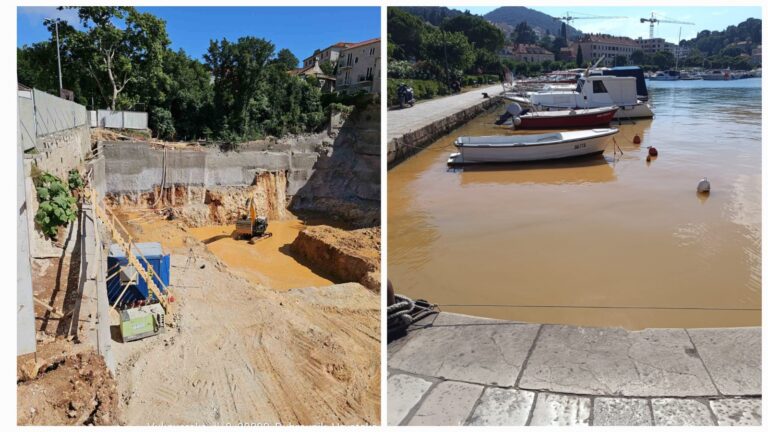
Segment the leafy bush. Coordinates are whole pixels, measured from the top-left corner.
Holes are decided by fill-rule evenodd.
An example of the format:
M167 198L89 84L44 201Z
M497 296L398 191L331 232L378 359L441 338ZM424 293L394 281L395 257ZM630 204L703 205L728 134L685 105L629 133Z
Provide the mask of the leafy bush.
M495 75L489 74L485 74L483 75L465 75L462 81L462 85L467 86L480 85L491 84L499 82L499 77Z
M156 132L158 137L162 139L169 140L174 139L176 132L171 112L165 108L159 107L153 107L151 110L151 116L150 116L152 127Z
M58 178L50 173L44 172L36 179L35 184L39 203L39 207L35 217L35 221L45 235L52 239L56 238L58 227L64 226L76 219L75 199L72 195L68 186Z
M437 81L431 80L394 79L387 79L388 95L388 105L393 106L399 104L397 90L399 84L404 83L413 88L414 96L417 100L430 99L439 96L449 94L449 89L445 84Z
M81 189L84 185L83 180L80 174L76 169L69 170L68 179L68 185L71 190L77 190Z

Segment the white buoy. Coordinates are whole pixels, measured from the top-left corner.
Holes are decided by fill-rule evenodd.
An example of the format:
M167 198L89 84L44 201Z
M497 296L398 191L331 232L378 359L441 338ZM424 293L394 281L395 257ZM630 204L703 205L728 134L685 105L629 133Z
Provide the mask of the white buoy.
M700 193L709 193L711 185L707 178L704 178L699 181L697 188L697 192Z
M518 116L514 116L513 119L513 123L515 126L519 126L521 123L521 118Z

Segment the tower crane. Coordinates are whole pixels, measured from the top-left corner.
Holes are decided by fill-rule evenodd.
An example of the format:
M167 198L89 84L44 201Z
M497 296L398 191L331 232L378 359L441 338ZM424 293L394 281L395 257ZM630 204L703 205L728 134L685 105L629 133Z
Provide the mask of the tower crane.
M649 39L654 39L654 27L656 23L670 23L674 24L695 25L691 22L663 19L658 19L655 12L651 12L650 18L640 18L640 22L643 23L649 22L650 26L649 35Z
M570 12L566 12L565 16L561 17L552 17L556 21L563 21L567 24L565 25L568 26L572 20L583 19L623 19L628 17L620 16L595 16L591 15L587 16L572 16ZM567 42L567 34L563 34L564 38L565 38ZM586 13L582 15L587 15ZM567 28L566 26L566 32Z

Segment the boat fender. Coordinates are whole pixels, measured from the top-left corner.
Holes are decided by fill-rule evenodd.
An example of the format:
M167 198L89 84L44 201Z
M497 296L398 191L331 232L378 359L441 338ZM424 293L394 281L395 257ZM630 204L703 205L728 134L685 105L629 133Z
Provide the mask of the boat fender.
M650 146L648 150L649 157L650 156L658 156L658 152L656 148L652 146Z
M652 159L652 158L649 154L646 158L646 162L650 163Z
M697 192L700 193L708 194L710 191L710 187L711 187L710 183L707 178L702 178L699 182L697 186Z
M635 144L639 144L641 143L641 139L639 135L637 134L636 133L633 139L633 143Z
M514 116L519 115L521 114L523 110L522 108L519 104L512 102L514 103L510 103L507 107L507 113L508 113Z
M519 126L521 123L521 118L519 116L515 116L513 119L513 123L515 126Z
M576 115L576 111L572 109L569 111L569 115Z

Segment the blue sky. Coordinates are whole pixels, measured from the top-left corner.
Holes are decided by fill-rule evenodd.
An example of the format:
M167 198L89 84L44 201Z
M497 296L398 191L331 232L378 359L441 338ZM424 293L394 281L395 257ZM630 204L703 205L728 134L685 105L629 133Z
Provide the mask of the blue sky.
M380 8L376 7L137 7L141 11L153 13L165 20L173 49L183 48L192 57L200 59L207 50L210 40L226 38L235 41L238 37L252 35L270 40L276 45L276 49L289 48L300 60L311 55L316 48L324 48L339 41L356 42L380 36ZM50 17L60 17L74 24L78 22L76 13L70 10L60 11L53 7L19 7L17 15L17 47L51 38L42 23L43 19Z
M682 39L690 39L703 30L723 30L729 25L735 25L750 17L755 18L762 18L762 12L760 7L740 7L736 6L722 7L661 7L657 6L639 7L620 7L593 6L589 7L535 7L531 8L553 16L565 16L565 12L571 12L572 17L581 14L599 16L625 16L630 18L609 20L595 19L573 20L570 24L583 32L594 33L604 33L635 38L642 36L647 39L649 31L648 24L641 24L638 20L642 17L649 18L651 12L656 12L671 20L692 22L696 25L663 24L657 24L654 32L656 37L663 37L673 43L677 42L679 29L682 29ZM461 10L469 9L472 13L484 15L497 7L479 7L475 6L465 7L453 6Z

